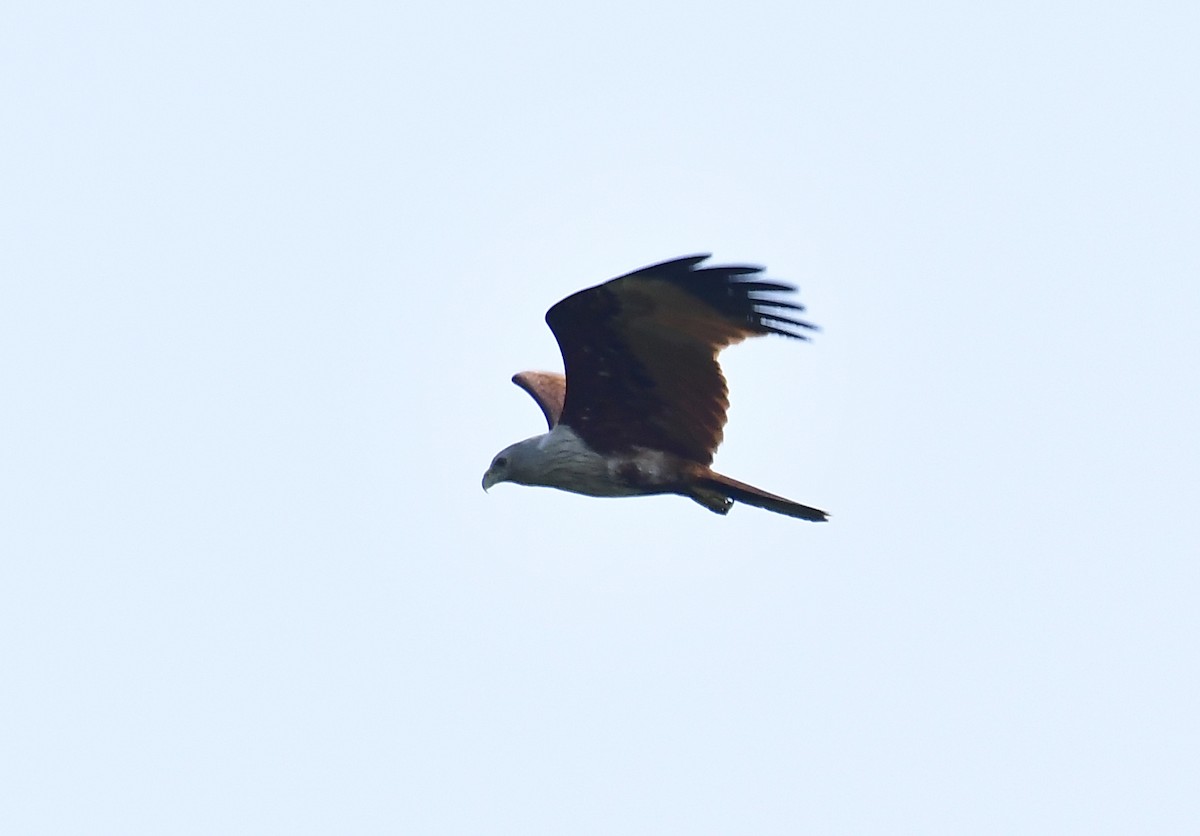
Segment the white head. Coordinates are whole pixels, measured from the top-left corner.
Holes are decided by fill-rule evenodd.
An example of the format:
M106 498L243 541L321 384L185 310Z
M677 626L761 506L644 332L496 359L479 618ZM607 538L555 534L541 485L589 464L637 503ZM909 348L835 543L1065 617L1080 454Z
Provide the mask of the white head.
M498 453L493 459L487 471L483 476L482 485L485 491L499 482L510 482L526 485L538 485L543 483L537 479L543 470L545 456L539 446L542 436L536 436L513 444Z

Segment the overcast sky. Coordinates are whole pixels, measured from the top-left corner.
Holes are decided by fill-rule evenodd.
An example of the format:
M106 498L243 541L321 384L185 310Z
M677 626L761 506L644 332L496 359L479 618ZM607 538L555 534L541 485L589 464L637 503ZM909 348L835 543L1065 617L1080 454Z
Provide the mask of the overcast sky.
M0 63L0 832L16 834L833 834L1200 833L1200 443L1200 49L1200 13L1189 3L532 3L15 3L1 15ZM539 411L508 379L517 370L561 367L543 312L563 295L651 262L701 251L796 283L821 333L810 343L757 339L723 355L733 403L717 469L833 514L819 526L739 505L724 519L682 498L599 500L503 484L484 495L479 479L496 451L543 428Z

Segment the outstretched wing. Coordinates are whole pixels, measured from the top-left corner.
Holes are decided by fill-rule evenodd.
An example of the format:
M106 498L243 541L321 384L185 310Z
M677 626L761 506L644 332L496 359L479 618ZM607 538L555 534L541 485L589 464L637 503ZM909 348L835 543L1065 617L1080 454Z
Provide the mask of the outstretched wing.
M549 429L553 429L560 420L563 409L566 387L566 380L563 374L551 372L525 371L513 376L511 381L527 392L536 402L545 416Z
M739 265L699 268L709 255L697 255L656 264L574 294L554 305L545 317L562 351L568 385L560 422L571 427L590 447L604 454L626 452L636 447L666 451L701 464L709 464L722 438L728 404L726 384L716 358L721 349L751 336L774 333L806 340L802 330L815 327L788 315L804 307L778 298L779 294L796 290L788 284L755 280L763 268Z

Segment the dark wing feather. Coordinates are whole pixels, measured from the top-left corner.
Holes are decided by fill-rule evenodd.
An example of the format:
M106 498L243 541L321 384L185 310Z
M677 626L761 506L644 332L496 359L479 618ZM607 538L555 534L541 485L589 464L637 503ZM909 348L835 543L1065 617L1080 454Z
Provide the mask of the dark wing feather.
M740 265L699 268L708 255L698 255L653 265L567 297L551 308L545 317L562 350L568 384L561 422L573 428L591 447L604 454L626 452L638 447L666 451L695 462L709 464L721 440L728 406L727 389L716 356L721 349L751 336L770 333L805 339L802 329L814 329L812 325L787 315L804 307L770 295L794 291L791 285L743 279L760 273L762 268Z

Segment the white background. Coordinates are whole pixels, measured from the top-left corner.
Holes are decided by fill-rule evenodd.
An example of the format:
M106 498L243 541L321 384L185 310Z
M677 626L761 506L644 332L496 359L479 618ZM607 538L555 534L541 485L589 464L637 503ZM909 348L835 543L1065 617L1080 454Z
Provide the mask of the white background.
M516 3L16 3L5 7L0 42L0 831L13 834L1188 833L1200 832L1198 379L1200 286L1200 13L1189 3ZM654 261L706 250L797 283L820 332L811 344L759 339L724 354L734 405L717 469L833 513L819 526L740 506L723 519L683 499L598 500L505 485L483 494L479 480L495 451L543 428L536 407L507 380L517 369L560 367L543 312L562 295Z

